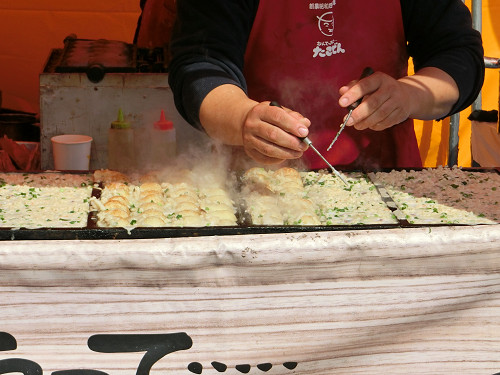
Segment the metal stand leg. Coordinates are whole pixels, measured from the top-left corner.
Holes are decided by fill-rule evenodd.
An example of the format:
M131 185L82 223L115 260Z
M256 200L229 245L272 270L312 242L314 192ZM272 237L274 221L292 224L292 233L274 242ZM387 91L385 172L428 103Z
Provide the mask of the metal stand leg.
M448 162L448 167L452 167L458 164L458 155L459 133L459 128L460 114L458 113L451 116L450 119L449 145Z

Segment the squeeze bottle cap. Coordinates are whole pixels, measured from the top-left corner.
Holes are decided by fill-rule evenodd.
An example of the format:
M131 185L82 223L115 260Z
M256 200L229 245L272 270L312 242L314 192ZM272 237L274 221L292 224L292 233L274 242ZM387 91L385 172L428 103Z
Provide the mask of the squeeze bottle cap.
M118 115L117 120L113 121L111 124L111 128L116 129L126 129L131 127L129 126L131 126L129 122L124 121L124 117L121 107L118 112Z
M168 120L166 120L165 115L163 110L162 109L160 120L155 122L154 125L155 129L164 130L168 130L173 129L173 122Z

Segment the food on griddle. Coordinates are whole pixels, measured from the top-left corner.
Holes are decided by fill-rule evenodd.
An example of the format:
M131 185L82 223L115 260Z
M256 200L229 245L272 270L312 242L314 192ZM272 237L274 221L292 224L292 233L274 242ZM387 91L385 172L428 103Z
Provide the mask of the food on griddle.
M278 200L275 196L258 194L257 192L251 192L245 195L245 203L246 209L250 216L253 225L283 225L284 221L278 202Z
M188 169L180 169L166 173L149 172L145 175L131 176L108 170L100 170L91 175L54 172L38 173L0 173L0 228L86 228L90 210L95 211L96 225L100 227L181 227L236 226L240 223L266 226L295 225L347 226L412 223L417 225L440 224L500 224L500 175L495 171L474 171L440 167L433 169L368 173L345 173L348 185L326 171L301 171L291 168L270 169L252 168L243 173L240 190L234 192L229 184L232 179L228 177L222 182L218 171L194 172ZM244 209L251 221L240 217ZM236 210L235 201L242 205L240 211Z
M57 172L45 172L43 173L0 173L0 186L7 185L24 185L32 187L91 187L93 183L93 179L91 175L87 174L72 174Z
M348 183L347 187L342 181L326 171L318 171L300 172L291 168L281 168L275 171L258 168L252 168L245 173L243 177L244 186L242 190L247 209L253 224L258 225L333 225L396 224L397 220L384 202L374 186L363 174L357 173L345 174Z
M285 167L274 171L261 168L253 168L249 170L243 175L242 182L243 182L242 193L246 208L251 218L252 224L257 225L320 225L320 220L316 213L313 202L307 198L300 174L296 169Z
M364 174L358 172L344 173L348 186L331 174L320 171L321 172L302 172L301 174L307 196L314 204L317 214L320 219L322 225L357 225L380 224L396 224L397 221L392 212L382 199L375 186Z
M100 182L106 184L118 182L119 183L128 183L131 179L126 175L120 172L107 169L102 169L100 170L96 170L94 173L94 180L98 182Z
M199 186L190 179L187 172L182 173L173 175L170 181L159 182L163 177L149 174L147 178L139 178L136 184L115 182L108 184L104 184L100 199L93 199L93 205L97 211L97 225L101 227L192 227L215 226L235 226L237 222L234 204L228 191L219 185ZM180 176L184 176L184 181L180 182ZM106 176L113 173L103 172Z
M6 228L26 228L30 229L41 228L49 228L86 227L89 213L89 201L92 190L92 182L89 175L80 175L53 173L27 174L16 173L12 174L0 174L0 227Z
M371 173L370 177L377 183L382 184L398 207L397 213L401 219L404 219L413 224L491 224L500 223L500 175L494 171L465 171L457 167L451 168L439 167L435 169L426 169L419 171L398 171Z

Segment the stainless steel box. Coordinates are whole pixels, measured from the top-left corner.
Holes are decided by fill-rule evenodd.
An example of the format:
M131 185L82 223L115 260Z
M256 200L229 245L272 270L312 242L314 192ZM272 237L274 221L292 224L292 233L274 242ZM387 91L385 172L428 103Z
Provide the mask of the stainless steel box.
M165 112L166 117L173 121L177 135L177 149L182 150L193 144L206 141L208 137L203 133L193 128L180 116L175 108L172 93L168 83L168 73L107 73L99 83L92 83L85 73L41 73L40 78L41 169L53 169L51 136L62 134L85 134L93 137L90 165L91 169L107 168L107 146L108 130L112 121L116 119L119 108L122 108L126 120L130 121L133 128L139 131L153 126L154 122L159 120L162 108Z

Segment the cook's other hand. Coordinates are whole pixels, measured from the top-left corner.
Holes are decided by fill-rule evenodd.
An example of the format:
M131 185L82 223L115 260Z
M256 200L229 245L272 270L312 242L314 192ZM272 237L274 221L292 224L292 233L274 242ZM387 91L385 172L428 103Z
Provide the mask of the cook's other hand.
M223 85L214 89L205 97L200 109L200 121L209 136L220 140L224 143L243 146L246 153L257 162L265 164L277 164L289 159L295 159L300 158L307 147L298 137L304 137L308 135L309 120L300 114L289 109L271 106L269 101L260 103L250 99L246 95L241 89L233 85Z
M382 72L376 72L370 76L357 81L352 81L347 85L340 88L340 94L339 105L346 108L360 98L364 98L362 102L353 112L347 124L359 130L368 129L380 131L400 123L409 118L424 120L431 120L444 117L450 110L459 97L458 87L452 77L440 69L430 67L419 70L415 75L404 77L398 80Z

